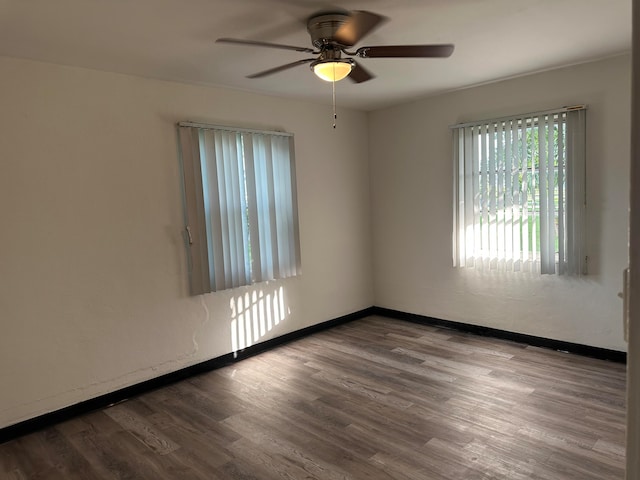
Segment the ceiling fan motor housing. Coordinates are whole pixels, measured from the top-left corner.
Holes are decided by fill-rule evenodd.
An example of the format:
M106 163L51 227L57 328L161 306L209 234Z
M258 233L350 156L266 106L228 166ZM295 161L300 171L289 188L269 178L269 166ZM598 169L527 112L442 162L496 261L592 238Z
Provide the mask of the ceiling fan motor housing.
M333 13L331 14L324 14L312 17L307 21L307 29L311 37L312 42L315 47L322 50L327 44L336 44L335 35L338 29L349 20L350 16L348 14L338 13Z

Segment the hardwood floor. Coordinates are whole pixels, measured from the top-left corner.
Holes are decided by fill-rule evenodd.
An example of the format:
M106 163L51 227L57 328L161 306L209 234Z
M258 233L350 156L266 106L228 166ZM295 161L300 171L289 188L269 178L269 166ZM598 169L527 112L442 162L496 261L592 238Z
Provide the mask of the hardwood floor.
M617 480L624 479L625 369L623 365L379 317L370 317L324 331L230 366L204 374L0 445L0 479L260 479L313 479L478 480L482 479Z

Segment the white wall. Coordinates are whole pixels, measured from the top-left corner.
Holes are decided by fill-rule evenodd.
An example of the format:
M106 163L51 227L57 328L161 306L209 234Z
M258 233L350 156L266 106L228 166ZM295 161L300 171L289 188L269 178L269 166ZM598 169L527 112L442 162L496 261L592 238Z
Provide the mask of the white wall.
M621 322L621 302L616 295L621 289L621 273L627 262L627 235L630 98L630 56L622 56L605 60L458 91L375 112L370 115L370 131L375 291L376 305L418 314L617 350L625 350ZM587 178L589 276L583 279L457 270L451 267L452 193L451 124L583 103L588 104Z
M367 121L364 112L339 111L339 127L333 131L330 107L227 90L177 84L108 73L5 58L0 58L0 391L0 427L233 351L232 332L238 332L238 305L253 294L281 298L283 321L259 324L255 316L258 334L235 342L240 347L372 306ZM180 174L177 156L175 122L185 120L270 129L284 129L295 134L303 276L294 279L198 297L189 297L184 246Z

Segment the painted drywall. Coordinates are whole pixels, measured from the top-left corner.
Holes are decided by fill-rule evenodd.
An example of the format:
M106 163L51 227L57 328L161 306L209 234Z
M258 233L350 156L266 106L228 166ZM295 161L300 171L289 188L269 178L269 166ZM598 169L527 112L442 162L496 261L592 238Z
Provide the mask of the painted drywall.
M0 379L0 427L8 425L265 340L371 306L373 302L370 238L367 114L339 109L338 129L332 129L332 107L220 89L164 82L122 75L0 57ZM180 176L175 123L184 120L288 131L295 134L298 195L303 275L296 278L196 297L189 297Z
M622 270L627 264L627 220L629 187L630 56L621 56L601 61L532 75L454 92L370 113L370 156L372 188L374 275L376 305L428 316L616 350L626 350L622 329L622 304L617 294L621 289ZM452 207L452 138L448 126L462 122L537 111L575 104L588 104L587 131L587 245L590 275L581 279L513 273L480 272L470 269L453 269L451 257Z

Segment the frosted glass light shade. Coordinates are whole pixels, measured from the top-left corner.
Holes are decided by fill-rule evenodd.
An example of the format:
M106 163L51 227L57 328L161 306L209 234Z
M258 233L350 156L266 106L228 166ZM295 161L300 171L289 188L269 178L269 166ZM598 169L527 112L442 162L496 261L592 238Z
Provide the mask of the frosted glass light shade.
M316 75L323 80L331 82L341 80L348 76L353 67L352 62L340 61L328 61L322 62L313 65L313 70Z

